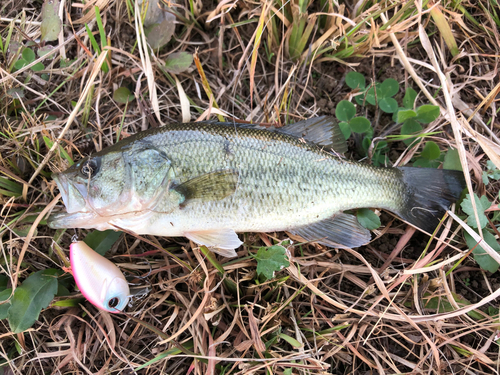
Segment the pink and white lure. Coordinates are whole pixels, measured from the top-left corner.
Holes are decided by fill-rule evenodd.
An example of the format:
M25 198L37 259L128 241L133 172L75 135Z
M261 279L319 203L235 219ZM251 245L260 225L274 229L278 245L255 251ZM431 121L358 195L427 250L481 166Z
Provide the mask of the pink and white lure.
M130 297L130 293L129 286L123 274L116 265L90 248L87 244L81 241L70 244L70 256L71 266L74 278L78 287L86 299L98 308L111 313L120 313L126 306Z

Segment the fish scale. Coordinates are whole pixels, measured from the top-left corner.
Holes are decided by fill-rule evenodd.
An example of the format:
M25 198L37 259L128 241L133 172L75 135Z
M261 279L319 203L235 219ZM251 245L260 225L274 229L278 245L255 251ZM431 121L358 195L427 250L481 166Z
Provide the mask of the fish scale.
M377 207L392 211L414 225L427 230L433 230L449 204L458 198L464 184L462 172L414 168L382 168L343 159L334 152L345 150L341 132L336 121L327 116L303 121L278 129L263 129L258 126L208 122L168 125L136 134L77 163L61 174L54 177L61 191L68 213L54 215L48 224L55 228L74 227L105 229L124 228L138 233L165 236L185 236L198 243L207 245L227 256L235 256L234 248L241 244L235 232L264 232L288 230L308 240L316 240L329 246L348 247L359 246L369 241L370 233L358 223L355 217L342 211L365 207ZM82 170L91 170L91 175L82 175Z

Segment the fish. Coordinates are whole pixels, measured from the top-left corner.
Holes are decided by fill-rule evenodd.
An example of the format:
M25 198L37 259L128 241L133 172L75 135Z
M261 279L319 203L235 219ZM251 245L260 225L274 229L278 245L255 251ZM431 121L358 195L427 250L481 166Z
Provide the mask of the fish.
M79 161L63 172L53 175L67 211L50 215L48 224L52 228L85 228L127 230L134 233L171 237L185 237L226 257L237 257L235 249L243 244L236 233L286 231L305 240L336 248L354 248L367 244L371 239L371 234L350 211L361 208L378 208L390 211L417 228L432 233L450 205L458 199L464 187L464 176L462 171L408 167L379 167L346 159L342 155L348 148L337 121L330 116L320 116L280 127L207 121L188 123L174 123L137 133Z
M100 309L112 313L120 313L127 305L130 298L130 294L129 285L123 274L115 264L89 247L84 241L78 241L70 244L70 256L71 270L77 286L85 298L95 306Z

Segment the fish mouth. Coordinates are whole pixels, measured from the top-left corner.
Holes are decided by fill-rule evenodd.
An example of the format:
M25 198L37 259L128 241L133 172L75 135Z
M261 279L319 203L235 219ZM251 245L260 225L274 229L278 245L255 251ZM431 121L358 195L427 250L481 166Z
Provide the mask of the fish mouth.
M95 219L95 214L87 212L80 212L72 213L58 212L50 215L47 222L49 227L53 229L76 228L94 228L95 226L92 220Z
M67 179L64 178L63 175L55 174L52 177L56 184L61 194L62 199L65 206L68 207L68 192L66 186L67 188Z
M66 208L67 213L83 212L87 211L85 198L82 194L80 190L75 186L71 182L64 174L54 174L53 179L56 183L61 195L64 204Z
M56 174L52 176L56 183L61 195L64 204L66 208L66 212L61 212L50 215L48 219L48 226L54 229L70 228L74 228L78 227L83 228L91 228L88 223L95 218L95 214L87 210L85 198L81 193L64 174Z

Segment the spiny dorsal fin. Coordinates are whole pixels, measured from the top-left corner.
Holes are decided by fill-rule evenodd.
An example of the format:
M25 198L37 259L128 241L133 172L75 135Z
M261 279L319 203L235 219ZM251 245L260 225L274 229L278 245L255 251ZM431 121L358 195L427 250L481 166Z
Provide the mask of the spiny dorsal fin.
M235 193L237 187L239 174L237 170L229 169L225 170L209 173L196 177L181 184L173 188L174 190L183 195L185 200L182 204L185 205L189 203L189 200L196 199L200 199L204 201L209 201L220 200Z
M332 150L343 155L347 150L346 141L336 119L330 116L320 116L290 124L289 124L279 128L273 127L266 127L260 124L245 124L235 123L231 125L243 128L258 129L263 129L269 131L281 133L297 138L301 138L310 143L313 143L328 150ZM221 124L227 125L230 123L218 123Z
M370 241L371 235L367 229L361 226L354 215L340 213L331 218L326 219L313 224L289 230L290 233L297 235L308 241L312 241L317 242L326 246L340 248L354 248L364 245Z
M345 139L336 119L330 116L320 116L304 120L275 129L275 131L299 138L302 138L307 141L318 145L327 149L333 150L342 154L347 151L347 147Z

